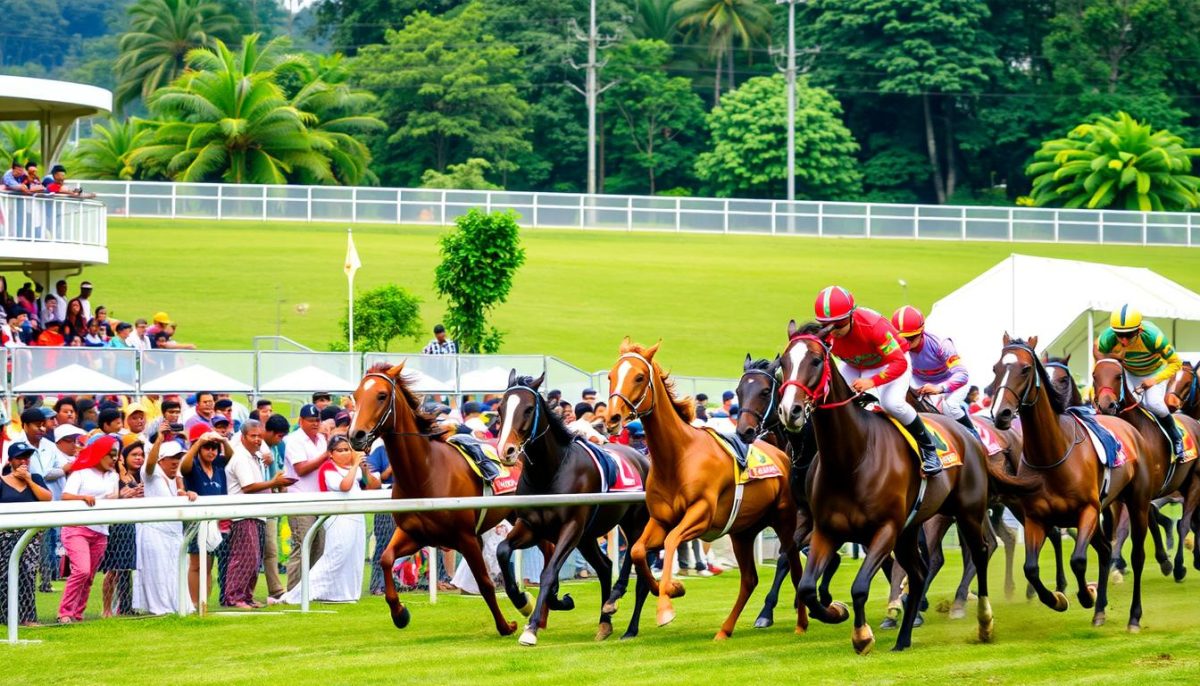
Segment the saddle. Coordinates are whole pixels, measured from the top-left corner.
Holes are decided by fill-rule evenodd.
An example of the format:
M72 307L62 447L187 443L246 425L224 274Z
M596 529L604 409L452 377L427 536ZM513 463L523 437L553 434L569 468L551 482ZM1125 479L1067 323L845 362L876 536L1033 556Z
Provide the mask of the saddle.
M1113 469L1123 466L1127 460L1128 456L1120 440L1099 422L1094 409L1086 406L1075 406L1066 409L1068 413L1086 430L1094 444L1098 456L1105 467Z
M932 441L943 468L948 468L962 466L962 458L944 434L944 429L934 421L924 421L925 427ZM915 439L903 425L896 419L887 414L882 408L876 408L876 412L888 418L905 440L909 447L919 459L921 454Z
M1194 437L1179 419L1178 415L1171 416L1183 440L1184 448L1183 454L1179 455L1171 451L1173 461L1179 464L1183 464L1195 460L1200 454ZM1157 418L1150 412L1143 407L1139 406L1138 410L1156 423L1169 445L1174 441Z
M782 476L782 472L766 453L752 444L747 444L735 435L724 434L711 427L705 427L704 430L711 434L717 441L734 460L736 465L736 480L738 484L744 484L750 480L772 478Z
M493 494L500 495L515 491L518 481L516 472L504 466L500 461L494 445L465 434L457 434L447 439L447 443L456 449L464 458L472 469L491 489Z

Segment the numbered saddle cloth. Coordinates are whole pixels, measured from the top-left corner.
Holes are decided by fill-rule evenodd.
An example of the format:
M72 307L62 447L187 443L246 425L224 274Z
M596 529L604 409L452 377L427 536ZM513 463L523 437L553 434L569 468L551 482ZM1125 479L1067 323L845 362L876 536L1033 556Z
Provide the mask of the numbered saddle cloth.
M734 460L736 479L736 483L744 484L751 480L781 477L783 473L777 464L773 461L769 455L755 444L745 444L736 436L723 434L712 427L704 427Z
M1083 427L1091 440L1101 464L1109 468L1119 468L1126 463L1129 453L1121 440L1112 432L1101 424L1097 418L1093 408L1081 406L1068 408L1067 412Z
M945 433L946 429L933 421L924 420L924 424L932 441L943 468L957 467L963 465L961 456L953 447ZM915 455L920 458L920 450L915 439L898 420L885 413L881 408L876 411L888 418L904 438Z
M582 439L576 439L587 451L596 466L601 478L601 492L639 492L644 490L644 484L640 472L630 463L626 457L610 451L603 447Z
M462 455L473 472L489 485L494 495L510 494L516 490L519 478L519 471L516 467L510 468L501 463L495 446L491 443L462 434L450 437L446 442L453 447ZM481 464L486 465L487 475L481 468Z

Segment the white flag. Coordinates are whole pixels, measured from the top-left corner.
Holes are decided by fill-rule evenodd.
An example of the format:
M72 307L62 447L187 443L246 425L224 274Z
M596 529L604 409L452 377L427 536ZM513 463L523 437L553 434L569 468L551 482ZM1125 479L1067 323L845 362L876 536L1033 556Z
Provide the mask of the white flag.
M345 273L349 279L353 279L356 271L362 266L353 240L352 234L348 228L348 246L345 260L344 269Z

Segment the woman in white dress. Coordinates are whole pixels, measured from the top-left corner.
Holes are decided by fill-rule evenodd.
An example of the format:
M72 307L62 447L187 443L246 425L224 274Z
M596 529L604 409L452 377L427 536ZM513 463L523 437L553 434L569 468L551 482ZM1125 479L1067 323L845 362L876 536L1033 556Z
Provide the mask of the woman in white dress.
M343 515L330 517L325 524L325 550L310 572L310 600L330 602L353 602L360 599L363 590L366 538L365 519L363 515ZM362 453L354 451L346 437L339 435L329 439L328 451L331 458L318 469L319 485L322 491L347 493L365 489L379 489L379 479L370 471ZM277 602L296 604L301 603L301 586L297 585Z
M156 615L165 615L177 612L179 589L179 562L184 540L182 522L152 522L136 524L137 566L133 591L133 604L135 611ZM175 439L164 439L164 433L160 432L141 470L144 498L171 498L183 496L194 502L196 494L185 490L179 472L180 461L185 451ZM193 607L189 597L186 610L190 613Z

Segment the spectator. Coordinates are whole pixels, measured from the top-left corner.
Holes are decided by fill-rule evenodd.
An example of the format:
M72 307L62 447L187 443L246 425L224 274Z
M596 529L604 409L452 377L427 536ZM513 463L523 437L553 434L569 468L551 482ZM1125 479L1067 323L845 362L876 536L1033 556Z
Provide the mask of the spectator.
M74 299L81 303L83 310L83 317L88 320L93 319L93 314L92 307L90 303L90 297L93 289L92 284L88 281L83 281L80 285L80 294Z
M178 342L173 339L176 328L172 325L165 327L160 331L151 335L152 344L154 348L171 349L179 349L196 350L195 344Z
M81 398L76 401L77 419L78 426L86 432L95 429L98 425L98 411L95 401L89 398Z
M39 173L36 163L31 162L25 165L25 174L24 183L27 189L32 193L46 193L47 190L40 180Z
M166 312L161 311L154 314L152 321L152 325L147 328L145 332L147 336L153 336L163 330L168 326L173 324L172 320Z
M581 396L582 401L590 406L594 405L597 394L597 390L590 388L585 388L582 393ZM576 412L577 416L579 414L577 410Z
M547 394L546 398L548 405L552 408L556 406L559 401L560 403L562 396L562 390L554 389Z
M439 323L433 328L434 339L429 342L422 351L422 354L429 355L451 355L458 353L456 342L447 339L446 332L444 326Z
M482 417L483 405L476 401L468 401L462 405L461 409L462 417L462 424L471 432L474 437L481 439L485 439L490 437L487 426Z
M562 401L559 405L559 414L564 423L569 424L575 421L576 417L573 406L567 401Z
M310 595L312 599L336 602L357 601L361 596L364 569L362 564L365 552L365 519L359 515L341 515L328 518L325 525L327 546L322 557L310 569ZM345 493L366 489L379 488L379 480L370 472L362 454L353 450L348 439L342 435L330 440L327 460L317 469L319 490ZM300 602L300 588L293 587L285 594L280 602L295 604Z
M980 390L978 386L972 385L969 390L966 399L968 406L969 413L972 414L979 412L984 409L979 402L980 398Z
M99 412L98 427L93 433L93 435L101 434L112 435L118 434L123 427L124 419L122 412L114 407L106 407Z
M77 299L72 299L67 303L65 316L63 318L64 323L65 335L81 337L87 333L87 329L86 320L83 314L83 310L82 303Z
M245 609L263 606L254 600L254 593L257 583L257 572L262 556L259 539L259 529L262 519L241 519L232 521L229 540L229 560L223 605ZM263 442L263 428L260 422L249 419L242 428L239 438L234 444L233 455L226 468L229 495L258 493L288 486L292 482L280 472L272 480L263 480L263 467L261 453Z
M231 420L223 414L219 413L215 413L212 418L211 424L212 430L224 438L228 439L232 437L234 433Z
M229 407L226 413L230 418L233 424L235 432L240 430L241 425L249 418L249 411L246 406L232 398L231 394L227 393L219 393L215 395L217 403L222 403L228 401Z
M265 423L273 415L273 410L272 401L265 399L259 399L256 403L256 410L258 413L258 420Z
M733 403L736 398L736 394L732 391L727 390L722 393L722 410L724 411L727 418L733 416Z
M592 419L593 409L592 405L585 401L576 404L573 409L573 414L576 420L584 420L589 421Z
M56 424L60 426L66 424L76 424L77 416L76 400L72 397L67 396L59 399L55 404L54 408L56 415Z
M282 474L284 461L284 438L289 435L291 428L285 416L272 414L263 421L263 442L265 450L262 457L264 479L272 479ZM263 522L263 563L269 597L280 598L285 590L280 578L278 537L279 531L279 519L268 519Z
M132 572L137 569L136 548L136 528L134 524L122 523L110 525L109 542L98 570L105 573L102 589L102 617L133 614ZM119 499L140 498L144 496L141 469L145 462L145 446L130 435L128 442L124 441L117 470L120 482Z
M45 309L48 315L51 301L55 303L53 312L55 317L44 316L43 320L56 319L63 319L67 310L68 301L66 297L68 288L66 280L60 279L55 283L55 293L47 294L43 300Z
M9 467L0 479L0 505L33 502L50 502L53 497L42 477L31 471L31 461L38 451L27 442L21 441L9 445L7 453ZM23 552L18 563L18 622L25 626L33 626L37 624L35 588L37 572L41 555L42 534L31 539ZM0 530L0 560L9 561L18 541L25 533L24 529ZM8 574L0 575L0 623L7 623L8 613Z
M227 495L227 478L225 469L232 454L232 447L227 439L211 431L206 431L202 423L188 430L192 442L180 465L180 469L186 489L201 496ZM199 545L208 545L209 541L194 540L189 547L189 562L188 583L192 604L199 606ZM211 576L214 557L221 555L225 546L224 540L219 546L208 549L213 554L207 556L206 587L211 589Z
M62 164L54 165L51 169L51 175L42 180L42 184L45 188L46 192L80 198L92 198L96 197L94 193L85 193L82 188L78 186L71 188L66 185L66 171Z
M62 528L63 545L70 561L71 570L59 606L58 623L67 624L82 620L96 571L107 547L109 529L107 525L71 526ZM118 441L113 437L105 436L82 450L71 468L62 496L62 500L80 500L93 507L97 500L117 498L119 489L119 481L116 466Z
M334 416L334 426L330 436L340 435L344 436L348 435L350 425L352 421L351 414L345 410L341 410Z
M315 405L318 410L323 413L332 404L332 395L328 392L316 392L312 394L312 404Z
M145 319L140 318L135 321L133 331L128 334L124 341L126 346L139 350L150 350L152 347L148 332L147 323ZM120 330L120 326L118 326L118 333Z
M695 417L703 421L708 421L707 406L708 396L704 393L698 393L695 398Z
M133 597L134 609L153 615L173 614L179 605L177 571L183 544L183 526L181 522L154 522L137 524L137 569ZM196 493L187 491L178 472L184 450L178 442L166 439L161 432L152 446L142 471L145 498L162 498L185 496L194 501Z
M86 347L106 347L107 341L101 329L99 322L95 319L91 319L87 325L86 332L83 338L83 345Z
M25 324L27 320L27 315L23 310L13 309L5 312L3 319L3 326L0 330L3 337L2 344L7 348L12 348L27 346L27 338L25 334Z
M648 455L648 448L646 444L646 437L643 425L641 420L634 420L627 423L626 426L629 438L629 446L645 455Z
M202 391L195 394L195 413L185 421L185 427L189 430L200 423L211 427L213 417L215 413L215 396L212 392L206 391Z
M392 513L376 513L373 517L373 533L375 545L371 560L371 573L368 591L373 595L382 595L384 591L383 571L380 567L380 560L383 552L395 531L395 522ZM368 468L383 488L391 488L393 480L393 473L385 446L381 440L377 439L367 459Z
M113 348L117 348L128 349L132 347L126 339L132 334L133 329L132 325L127 322L118 322L115 327L115 335L108 339L107 346Z
M289 488L289 492L315 493L320 491L318 469L328 460L327 438L319 432L320 423L319 410L312 403L301 407L299 415L300 430L292 433L284 439L284 474L297 481ZM300 580L300 550L305 535L315 522L315 516L290 516L288 520L291 536L291 550L287 562L287 591L294 589ZM321 529L313 536L310 561L315 564L323 553L325 541L325 530Z
M33 193L25 184L26 172L23 164L17 160L12 161L11 169L3 175L2 180L5 191L30 195Z
M135 436L137 440L145 444L149 443L146 433L147 415L144 405L140 401L135 403L131 403L124 408L124 427L119 432L123 434L131 434Z
M60 347L64 345L66 340L63 334L63 326L62 322L56 319L52 319L45 322L43 330L33 345L49 347Z
M109 319L106 306L100 305L95 310L94 317L100 325L102 332L107 339L112 337L114 333L113 325L114 321ZM85 308L90 307L90 303L85 302Z
M234 412L234 401L226 394L218 394L214 403L214 410L216 415L221 415L228 419L234 432L238 431L242 420L235 419Z

